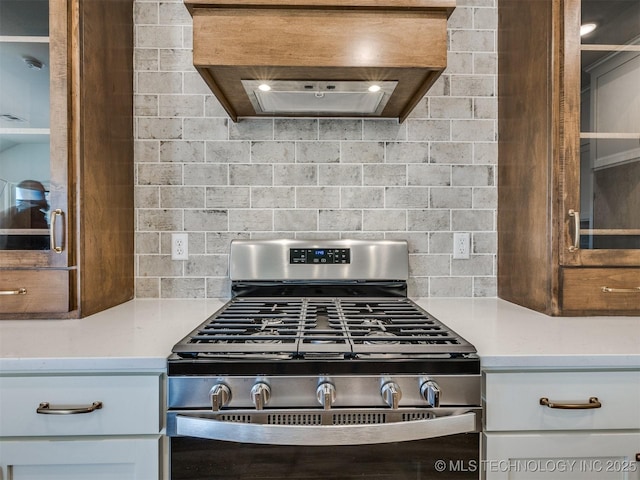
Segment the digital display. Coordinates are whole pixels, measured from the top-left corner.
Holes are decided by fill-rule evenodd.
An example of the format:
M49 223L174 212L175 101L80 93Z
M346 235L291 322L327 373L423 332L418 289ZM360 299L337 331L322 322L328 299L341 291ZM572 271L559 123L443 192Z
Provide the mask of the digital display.
M314 249L290 249L290 264L350 264L350 248L344 248L332 249L324 248L318 248Z

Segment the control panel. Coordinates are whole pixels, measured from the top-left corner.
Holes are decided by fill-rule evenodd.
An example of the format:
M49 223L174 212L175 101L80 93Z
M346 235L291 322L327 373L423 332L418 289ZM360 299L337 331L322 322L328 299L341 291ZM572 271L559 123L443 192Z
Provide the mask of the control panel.
M290 264L350 264L350 248L324 248L300 249L292 248L290 251Z
M217 378L209 393L209 397L212 411L219 411L225 408L252 407L259 411L271 406L270 402L274 400L280 408L283 403L290 408L322 406L325 411L331 409L338 400L338 407L363 403L371 407L386 405L392 409L397 409L401 406L426 406L434 408L440 407L440 388L434 379L418 376L400 376L396 378L379 377L375 376L356 378L351 377L319 378L308 376L289 378L285 376L277 379L263 377L256 379L248 377L237 377ZM356 394L352 389L357 384ZM294 404L286 404L294 400ZM203 398L198 394L199 401ZM202 388L206 382L197 388ZM230 405L233 399L234 405Z
M168 381L168 406L170 410L187 409L209 409L216 411L227 409L246 408L257 410L292 408L316 408L321 409L365 407L370 408L387 407L393 409L408 407L426 407L433 408L480 405L481 376L477 374L426 375L414 374L374 375L348 374L327 376L311 375L275 375L267 376L245 375L207 375L169 376Z

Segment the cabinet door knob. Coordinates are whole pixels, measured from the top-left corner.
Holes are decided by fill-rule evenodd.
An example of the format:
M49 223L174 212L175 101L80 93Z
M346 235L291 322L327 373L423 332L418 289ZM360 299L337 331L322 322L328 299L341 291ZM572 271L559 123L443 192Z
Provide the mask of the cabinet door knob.
M539 402L540 404L549 408L558 409L590 409L601 408L602 406L601 402L599 401L597 397L590 397L587 403L564 403L554 402L545 397L541 397Z

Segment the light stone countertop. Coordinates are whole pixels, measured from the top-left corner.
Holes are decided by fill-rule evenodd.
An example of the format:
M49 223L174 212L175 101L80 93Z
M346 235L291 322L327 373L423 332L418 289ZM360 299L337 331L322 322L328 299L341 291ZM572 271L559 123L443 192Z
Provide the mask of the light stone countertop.
M224 304L224 300L178 300L136 299L82 319L70 320L0 320L0 374L12 371L102 371L161 370L166 368L166 360L175 344Z
M476 347L484 369L506 370L511 369L538 369L627 368L640 369L640 317L634 316L551 317L500 299L431 299L416 299L422 307L466 339Z
M81 372L115 372L164 370L171 347L223 305L224 300L179 300L137 299L80 320L0 320L0 373L32 373L58 371ZM475 345L485 369L505 370L526 369L640 368L640 317L550 317L495 298L425 298L415 300L437 318Z

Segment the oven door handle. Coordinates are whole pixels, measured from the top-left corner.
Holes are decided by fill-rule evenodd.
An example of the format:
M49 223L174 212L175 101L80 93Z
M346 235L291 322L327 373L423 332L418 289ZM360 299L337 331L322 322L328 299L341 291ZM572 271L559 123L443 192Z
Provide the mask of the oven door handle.
M176 415L176 433L181 436L241 443L277 445L331 446L379 444L427 439L450 435L477 431L475 411L463 414L440 417L432 419L387 423L359 425L269 425L233 422L183 415Z

